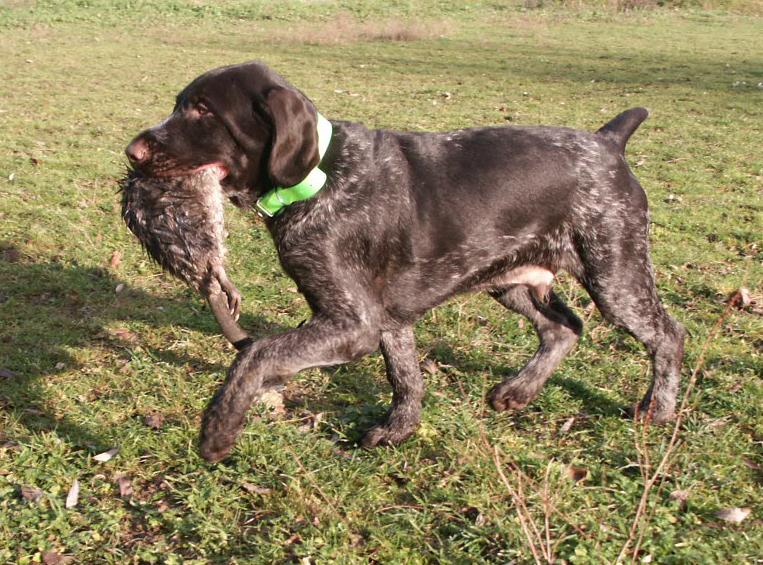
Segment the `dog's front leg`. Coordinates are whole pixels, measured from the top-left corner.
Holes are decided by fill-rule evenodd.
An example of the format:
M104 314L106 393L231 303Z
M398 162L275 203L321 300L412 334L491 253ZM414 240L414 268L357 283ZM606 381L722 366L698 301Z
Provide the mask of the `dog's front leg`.
M203 417L200 444L201 455L210 462L216 462L227 456L244 424L247 411L255 399L267 388L282 382L299 371L308 368L341 364L361 357L377 349L380 337L378 328L366 323L320 318L315 317L303 326L276 336L268 337L257 341L239 352L229 371L225 382L210 402Z
M393 389L393 398L391 407L384 423L374 427L366 433L362 441L363 447L374 447L378 445L393 445L402 442L414 433L420 421L421 403L424 391L424 385L418 362L413 331L411 325L395 330L381 332L381 350L385 360L388 379Z

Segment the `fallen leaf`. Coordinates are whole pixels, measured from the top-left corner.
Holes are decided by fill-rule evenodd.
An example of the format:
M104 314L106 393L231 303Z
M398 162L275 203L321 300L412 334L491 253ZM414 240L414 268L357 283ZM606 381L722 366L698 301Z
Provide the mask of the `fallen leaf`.
M675 490L670 493L669 497L674 500L683 501L687 501L689 494L689 490L682 490L678 489L680 490Z
M744 464L750 469L753 470L759 470L763 469L763 466L757 463L753 460L747 457L743 457L742 459Z
M67 495L65 503L65 508L69 509L73 508L77 505L79 496L80 486L78 480L75 478Z
M741 309L746 308L752 304L750 292L747 288L742 287L733 292L729 297L728 302L731 306Z
M347 451L337 448L336 448L332 450L332 454L336 456L344 459L351 460L353 459L353 454Z
M100 462L106 462L110 460L119 452L119 448L114 447L105 452L98 454L93 457L94 460Z
M30 502L37 502L42 497L43 493L41 489L31 486L27 485L23 485L20 490L21 490L21 497Z
M300 544L302 542L302 538L301 537L298 533L295 533L289 537L284 543L284 545Z
M125 328L118 328L111 331L111 335L121 340L131 344L136 344L139 340L137 334Z
M4 378L9 379L17 377L16 373L4 368L0 368L0 378Z
M273 389L269 389L261 395L259 401L270 409L272 415L281 415L285 413L285 410L283 396L278 390Z
M306 432L318 429L319 425L323 418L323 413L318 413L312 414L308 417L308 422L298 427L298 431L302 432Z
M687 501L689 497L689 490L679 490L681 489L672 491L669 495L670 499L678 501L680 510L683 511L687 508Z
M669 203L677 202L679 203L683 202L681 197L671 193L664 199L664 202Z
M115 249L112 253L109 263L110 269L114 269L118 268L121 263L122 253Z
M48 551L43 553L42 558L44 565L65 565L73 561L74 557L70 555L64 555L54 551Z
M168 504L163 500L160 500L157 504L157 510L161 513L162 513L166 512L170 508Z
M55 369L60 371L61 370L65 369L66 367L65 363L61 362L58 363L56 363L55 368Z
M728 419L727 417L723 417L721 418L715 419L711 421L707 424L708 428L712 429L716 429L721 428L727 425L728 423Z
M563 435L569 432L573 425L576 419L574 416L569 418L568 418L562 425L559 429L558 433L559 435Z
M0 449L14 449L18 447L17 443L13 441L2 439L0 439ZM7 474L11 471L2 470L3 474Z
M437 362L429 358L425 358L422 363L421 366L424 371L429 374L432 375L436 374L439 370Z
M120 293L126 288L126 285L123 283L119 283L115 288L115 293L119 294Z
M722 520L729 522L735 523L739 523L746 519L751 512L751 508L741 508L736 507L732 508L722 509L716 512L716 517Z
M14 263L18 262L21 258L21 254L20 254L19 250L14 247L8 247L2 249L2 257L5 261L10 263Z
M130 478L123 474L120 474L116 477L119 489L120 497L130 497L133 493L133 489Z
M577 483L585 479L588 474L588 470L584 468L575 466L570 464L567 469L567 473L570 479Z
M250 493L264 495L270 494L272 492L270 488L262 487L247 482L241 484L243 489Z
M365 544L365 540L363 536L361 535L351 533L349 537L351 544L351 546L357 548L362 546Z
M321 412L314 414L312 418L312 425L313 429L317 429L322 421L324 414Z
M153 412L153 413L146 415L144 419L145 424L149 427L156 430L160 429L163 425L164 421L164 417L161 413Z

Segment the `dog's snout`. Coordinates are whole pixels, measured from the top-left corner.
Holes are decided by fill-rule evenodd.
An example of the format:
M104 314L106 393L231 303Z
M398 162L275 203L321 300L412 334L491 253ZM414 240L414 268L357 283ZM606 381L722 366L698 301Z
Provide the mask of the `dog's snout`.
M150 150L147 141L141 137L138 137L129 144L125 151L128 158L132 163L139 164L147 161L150 156Z

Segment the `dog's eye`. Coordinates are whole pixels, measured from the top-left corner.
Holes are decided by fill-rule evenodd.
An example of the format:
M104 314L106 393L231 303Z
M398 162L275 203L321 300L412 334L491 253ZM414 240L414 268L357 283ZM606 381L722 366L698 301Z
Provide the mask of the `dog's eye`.
M197 103L194 108L200 117L203 117L207 115L211 114L211 112L207 106L205 104L201 103Z

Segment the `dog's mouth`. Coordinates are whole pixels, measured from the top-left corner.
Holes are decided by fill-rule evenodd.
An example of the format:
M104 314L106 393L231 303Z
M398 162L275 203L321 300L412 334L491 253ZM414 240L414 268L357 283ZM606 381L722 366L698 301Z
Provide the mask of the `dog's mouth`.
M202 165L198 167L191 169L190 173L197 173L205 170L209 170L214 173L217 177L219 182L228 176L229 172L228 168L223 164L219 162L214 162L208 164Z
M227 166L218 161L197 166L187 167L171 166L157 167L156 165L149 167L135 167L143 170L145 173L155 177L165 178L186 176L209 170L217 176L218 181L221 181L229 175L229 170Z

